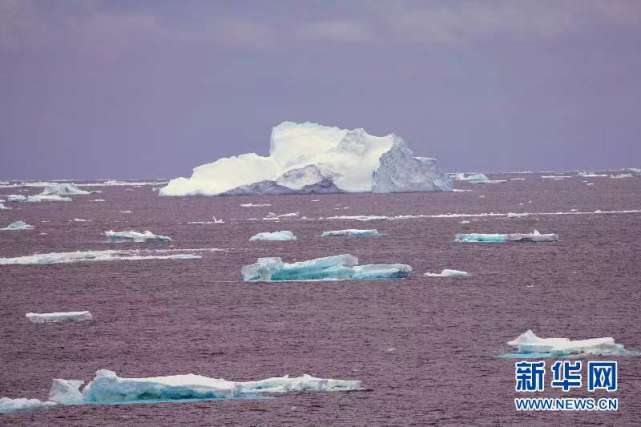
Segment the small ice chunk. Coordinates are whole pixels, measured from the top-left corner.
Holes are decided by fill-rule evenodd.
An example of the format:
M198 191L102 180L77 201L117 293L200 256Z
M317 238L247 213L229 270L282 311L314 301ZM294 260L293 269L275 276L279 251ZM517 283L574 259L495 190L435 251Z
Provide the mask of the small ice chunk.
M9 224L9 225L5 227L0 229L2 231L13 231L30 230L34 228L33 226L28 224L23 221L19 220Z
M531 233L512 233L507 235L507 241L534 242L553 242L559 240L558 234L551 233L547 234L542 234L535 230Z
M424 275L428 277L443 277L462 278L466 278L471 276L471 274L467 272L458 270L450 269L443 269L440 273L436 273L426 272Z
M276 231L274 232L262 232L254 235L248 240L253 241L290 241L297 240L296 236L290 231Z
M95 202L104 202L107 200L98 198L97 199L93 199L90 201Z
M268 203L260 203L256 204L249 202L251 203L246 203L239 205L242 207L271 207L272 205Z
M620 174L613 174L609 176L610 178L615 179L621 179L630 178L634 177L634 175L630 173L624 173Z
M560 240L558 234L542 234L535 230L531 233L492 234L471 233L469 234L456 234L455 239L456 242L474 243L504 243L509 241L512 242L551 242Z
M157 240L161 241L168 242L172 240L170 237L162 235L157 235L148 230L142 233L133 230L123 231L116 231L110 230L103 233L111 242L131 241L139 243L147 242L145 241L150 240Z
M529 216L529 213L519 213L509 212L508 214L507 212L507 217L510 218L516 218Z
M6 397L2 397L0 400L0 414L7 414L19 412L26 412L50 408L51 407L56 405L56 402L47 401L43 401L36 399L18 398L14 399Z
M281 218L290 218L297 217L299 216L299 212L294 212L282 214L276 214L273 212L269 212L267 216L262 219L265 220L279 221Z
M89 311L78 311L76 312L64 312L42 313L26 313L26 317L33 323L42 323L65 322L75 322L88 321L94 319Z
M612 337L597 338L580 340L571 340L568 338L541 338L535 335L532 330L528 330L513 340L507 343L508 345L516 348L516 352L506 356L515 357L554 357L584 355L616 356L629 355L636 355L636 352L626 350L622 344L617 344Z
M358 260L354 255L345 254L292 263L284 263L281 258L276 257L268 258L259 258L256 263L244 266L241 271L245 281L262 281L266 282L287 281L349 280L373 280L403 278L408 277L412 269L409 265L399 264L378 264L357 266Z
M464 224L462 225L469 224L470 224L470 221L468 220L462 220L458 223L460 224Z
M3 202L0 202L0 210L6 210L10 209L9 207L5 206Z
M27 197L23 195L15 194L9 194L11 195L7 195L7 201L10 202L19 202L26 201Z
M382 235L375 229L345 229L343 230L338 230L324 231L321 235L321 237L333 237L337 236L358 237L377 237Z

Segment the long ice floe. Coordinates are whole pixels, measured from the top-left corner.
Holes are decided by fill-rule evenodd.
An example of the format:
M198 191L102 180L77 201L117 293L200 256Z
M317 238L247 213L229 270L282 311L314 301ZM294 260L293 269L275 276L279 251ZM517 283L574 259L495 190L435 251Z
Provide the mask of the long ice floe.
M472 243L494 243L517 242L552 242L560 240L557 234L542 234L535 230L531 233L521 233L499 234L484 234L480 233L456 234L455 239L456 242Z
M28 412L50 408L57 405L57 402L47 401L43 401L36 399L18 398L14 399L6 397L2 397L0 400L0 414L5 414L21 412Z
M401 264L380 264L358 265L358 260L354 255L344 254L292 263L284 263L280 257L259 258L256 263L244 266L241 271L244 280L251 282L305 281L367 280L399 279L408 277L412 269L409 265Z
M610 337L598 338L579 340L571 340L568 338L541 338L535 335L532 330L528 330L513 340L507 343L508 345L516 348L516 352L503 355L503 357L514 357L518 358L525 357L550 357L573 356L589 355L612 356L626 356L639 355L637 351L626 350L623 345L615 342L614 338Z
M157 259L162 260L176 259L176 260L199 259L203 257L189 252L204 251L201 249L185 249L183 250L96 250L69 252L57 252L5 258L0 258L0 265L43 265L86 262L126 261L149 260Z
M322 232L321 237L334 237L338 236L357 237L377 237L382 235L375 229L345 229L343 230L334 230L326 231Z
M444 269L440 273L436 273L426 272L423 276L430 277L439 277L446 278L444 277L457 278L466 278L471 276L471 274L467 272L458 270L450 269Z
M149 240L156 240L166 242L173 240L169 236L157 235L148 230L144 232L138 232L133 230L123 231L116 231L110 230L103 233L111 242L133 241L134 242L141 243L145 242Z
M43 323L66 322L79 322L92 320L93 318L92 314L88 311L79 311L75 312L64 312L42 313L26 313L25 317L33 323Z
M9 225L3 228L0 228L0 231L13 231L30 230L34 228L33 226L28 224L23 221L19 220L9 224Z
M248 240L253 241L292 241L297 239L295 235L290 231L276 231L274 232L262 232L254 235Z

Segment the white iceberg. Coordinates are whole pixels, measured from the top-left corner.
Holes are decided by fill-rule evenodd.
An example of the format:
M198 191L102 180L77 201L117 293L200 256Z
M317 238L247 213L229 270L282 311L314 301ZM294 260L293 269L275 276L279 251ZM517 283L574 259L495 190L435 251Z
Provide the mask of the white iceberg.
M284 122L272 129L269 156L262 156L252 153L220 159L212 163L195 167L191 177L171 180L158 194L166 196L244 194L325 193L330 192L451 191L451 179L437 171L434 160L414 156L401 138L392 134L382 137L371 136L362 129L348 130L311 123Z
M19 412L29 412L37 410L46 409L58 404L50 401L43 401L36 399L19 398L13 399L6 397L2 397L0 400L0 414L7 414Z
M86 195L91 193L88 191L82 190L72 183L63 182L61 183L53 183L45 187L40 194L44 196L45 195L71 196L78 195Z
M326 231L322 232L321 237L333 237L337 236L358 237L377 237L382 235L375 229L345 229L343 230L334 230Z
M531 233L521 233L499 234L484 234L480 233L456 234L455 239L456 242L472 243L494 243L517 242L552 242L560 240L558 234L542 234L535 230Z
M67 322L75 322L88 321L94 319L89 311L78 311L76 312L64 312L42 313L26 313L26 317L33 323L44 323Z
M178 260L201 259L201 255L196 255L188 252L194 252L198 249L185 249L183 250L155 250L151 251L137 250L98 250L67 252L57 252L5 258L0 256L0 266L5 265L46 265L85 262L94 262L152 260L167 260L174 259Z
M638 352L626 350L623 345L615 342L614 338L610 337L576 340L571 340L568 338L541 338L535 335L532 330L528 330L513 340L507 343L508 345L516 348L515 352L504 355L504 357L551 357L574 356L588 355L601 356L619 356L638 355Z
M11 195L7 195L7 201L10 202L19 202L26 201L27 197L23 195L15 194L9 194Z
M441 277L462 278L466 278L471 276L471 274L467 272L458 270L450 269L443 269L440 273L436 273L426 272L424 275L427 277Z
M162 235L157 235L148 230L144 232L138 232L133 230L123 231L116 231L110 230L103 233L111 242L131 241L139 243L143 243L149 240L157 240L165 242L168 242L172 240L170 237Z
M328 281L347 280L377 280L407 278L412 270L409 265L401 264L384 264L358 265L358 260L354 255L344 254L292 263L284 263L280 257L259 258L256 263L242 267L241 272L245 281L253 282L257 281L264 282L291 281L319 281L324 280Z
M253 241L290 241L297 240L296 236L290 231L276 231L274 232L262 232L254 235L248 240Z
M23 221L19 220L9 224L9 225L3 228L0 228L0 231L13 231L30 230L34 228L34 226L30 225Z

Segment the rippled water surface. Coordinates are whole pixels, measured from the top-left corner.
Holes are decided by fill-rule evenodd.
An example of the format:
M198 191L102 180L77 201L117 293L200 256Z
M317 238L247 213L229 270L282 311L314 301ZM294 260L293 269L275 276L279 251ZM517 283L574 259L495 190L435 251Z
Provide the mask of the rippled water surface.
M203 259L130 261L32 266L0 266L0 396L46 398L52 378L91 379L98 368L112 369L123 376L156 376L191 372L218 378L247 380L287 374L362 380L366 392L289 394L272 399L119 406L58 407L45 412L0 416L0 424L60 425L157 424L327 425L488 424L637 424L641 418L641 358L619 358L619 413L517 413L514 409L514 362L495 357L508 349L504 343L530 328L541 336L591 337L612 336L630 348L641 349L641 213L565 215L533 215L522 217L421 218L362 222L322 218L345 215L400 215L411 214L603 211L641 209L641 178L616 179L593 178L589 187L579 177L553 182L527 173L526 180L483 186L459 185L472 192L422 194L191 198L159 198L150 188L104 187L101 194L75 197L72 203L9 204L13 209L0 211L0 228L19 218L37 227L29 232L0 232L0 258L37 253L118 248L222 248L220 252L199 252ZM408 263L415 269L410 279L393 281L256 284L240 281L240 267L264 256L282 256L286 262L342 253L355 254L362 263ZM453 243L456 232L528 232L559 233L559 243L486 245ZM108 244L101 234L110 229L148 230L173 237L172 243ZM31 325L24 313L91 310L94 323ZM376 228L386 236L378 238L320 238L321 231L343 228ZM293 242L248 242L254 233L290 229L299 239ZM464 270L474 274L470 279L426 278L422 273L445 268ZM274 222L261 220L269 213L301 212L299 216ZM225 220L225 224L188 224L214 216ZM272 207L240 207L247 202L272 203ZM0 189L0 198L18 189ZM585 389L569 396L587 396Z

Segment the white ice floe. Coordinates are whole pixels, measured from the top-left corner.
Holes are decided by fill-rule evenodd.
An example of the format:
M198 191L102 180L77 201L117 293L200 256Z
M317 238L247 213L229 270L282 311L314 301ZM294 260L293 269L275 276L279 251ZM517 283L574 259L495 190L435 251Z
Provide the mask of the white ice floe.
M55 194L37 194L35 195L31 195L27 197L26 202L34 203L47 202L70 202L73 200L69 197L63 196Z
M63 312L41 313L26 313L26 317L33 323L43 323L66 322L77 322L88 321L93 319L92 314L88 311L78 311L76 312Z
M195 167L191 178L179 178L172 180L160 190L160 195L169 196L233 194L278 194L290 192L312 193L316 192L423 191L451 190L451 181L447 176L437 171L434 159L415 157L401 138L392 134L382 137L371 136L362 129L348 130L311 123L283 122L272 130L269 156L262 156L252 153L220 159L212 163Z
M508 218L513 218L526 217L530 215L530 214L526 212L522 213L518 213L510 212L506 214Z
M240 205L242 207L270 207L273 205L269 203L256 203L258 204L250 203L245 203Z
M134 242L141 243L145 242L149 240L156 240L166 242L173 240L169 236L157 235L148 230L141 232L136 231L132 230L124 231L116 231L110 230L103 233L111 242L133 241Z
M334 230L326 231L322 232L321 237L333 237L337 236L358 237L377 237L382 235L375 229L345 229L343 230Z
M9 225L3 228L0 228L0 231L13 231L30 230L34 228L34 226L30 225L23 221L19 220L9 224Z
M558 234L542 234L535 230L531 233L521 233L499 234L484 234L480 233L456 234L455 239L456 242L472 243L494 243L517 242L554 242L559 240Z
M82 190L72 183L62 182L64 183L53 183L49 185L44 188L40 195L45 196L57 195L58 196L65 196L86 195L91 193L87 191Z
M621 179L630 178L634 177L634 175L630 173L625 173L621 174L613 174L609 176L610 178L615 179Z
M24 412L28 412L50 408L54 406L58 404L50 401L43 401L36 399L18 398L14 399L6 397L2 397L0 400L0 414L6 414Z
M596 338L579 340L571 340L568 338L541 338L535 335L532 330L528 330L513 340L507 343L508 345L516 348L515 352L504 355L504 357L548 357L581 356L589 355L600 356L621 356L638 355L638 352L624 349L624 345L616 343L613 337Z
M481 173L456 173L454 176L455 180L459 181L468 182L474 184L493 184L504 183L508 181L504 179L496 179L492 180L488 178L485 174Z
M464 224L462 225L469 224L470 224L470 221L468 220L462 220L458 223L460 224Z
M198 259L203 258L199 255L196 255L190 252L204 251L206 249L182 249L180 250L96 250L69 252L57 252L15 257L0 257L0 265L43 265L86 262L128 261L148 260L166 260L175 259L179 260Z
M290 231L276 231L274 232L264 232L258 233L249 238L250 241L290 241L297 240L296 236Z
M577 175L581 177L587 178L604 177L608 177L608 174L599 174L594 172L584 171L579 171Z
M466 278L471 276L471 274L467 272L458 270L450 269L443 269L440 273L436 273L426 272L424 275L427 277L440 277L461 278Z
M313 281L362 280L377 280L407 278L412 270L409 265L401 264L382 264L358 265L358 259L354 256L347 254L339 255L292 263L284 263L281 258L276 257L264 258L259 258L256 263L244 266L241 271L244 280L252 282L256 281L263 282L292 281Z
M556 180L563 180L568 178L572 178L572 176L568 175L545 175L540 177L543 179Z
M276 214L273 212L269 212L268 215L263 218L264 221L278 221L282 218L294 218L299 216L299 212L294 212L282 214Z
M9 210L10 208L6 206L5 206L3 202L0 202L0 210Z
M11 194L6 196L8 202L19 202L26 201L27 197L23 195L15 194Z
M95 202L104 202L107 200L98 198L97 199L93 199L90 201Z
M87 219L79 218L75 218L72 220L70 221L77 222L91 222L91 220Z

